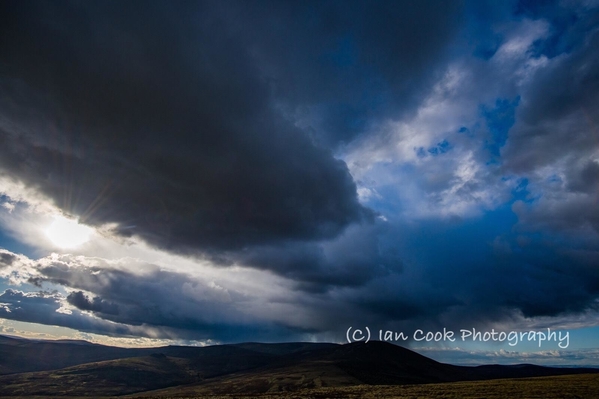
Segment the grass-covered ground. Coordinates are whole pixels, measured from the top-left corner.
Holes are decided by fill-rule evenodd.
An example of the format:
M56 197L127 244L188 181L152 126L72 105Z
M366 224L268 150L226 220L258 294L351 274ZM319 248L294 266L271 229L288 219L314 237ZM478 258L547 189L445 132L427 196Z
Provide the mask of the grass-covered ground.
M205 396L198 392L198 396L185 396L191 398L229 399L238 398L257 398L266 399L289 398L312 398L316 399L333 398L345 398L349 399L368 398L383 398L422 399L426 398L465 399L484 398L488 399L511 398L530 398L549 399L584 398L595 399L599 397L599 374L594 374L576 375L514 379L507 379L483 381L397 386L371 386L363 385L352 387L324 388L313 389L290 393L275 392L259 395L237 395ZM178 396L174 395L160 398L174 398Z
M479 399L520 398L559 399L582 398L595 399L599 397L599 374L583 374L562 376L465 382L396 386L373 386L363 385L351 387L325 388L312 389L289 393L281 392L274 392L258 395L244 395L244 394L208 396L199 392L195 395L180 396L175 393L168 396L158 396L138 395L101 397L95 396L90 392L87 396L69 397L62 396L61 399L88 398L108 399L121 398L149 398L158 399L177 398L240 399L249 399L310 398L317 399L334 398L345 399L372 398L423 399L427 398L460 399ZM26 397L11 396L4 399L21 399ZM26 396L30 399L41 399L43 396Z

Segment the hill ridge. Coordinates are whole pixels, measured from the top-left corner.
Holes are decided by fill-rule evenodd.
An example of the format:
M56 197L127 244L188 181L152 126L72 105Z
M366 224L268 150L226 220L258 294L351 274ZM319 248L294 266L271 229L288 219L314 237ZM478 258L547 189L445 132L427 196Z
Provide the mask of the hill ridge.
M440 363L405 347L382 341L375 341L346 344L301 342L271 343L250 342L199 347L189 346L168 346L148 348L119 348L96 344L85 345L79 342L22 340L0 337L0 396L32 395L49 396L61 395L88 396L90 391L96 396L142 393L156 395L209 394L264 393L324 387L338 387L360 385L391 385L436 383L504 378L544 376L587 373L598 373L599 369L564 369L522 364L509 366L489 365L470 367Z

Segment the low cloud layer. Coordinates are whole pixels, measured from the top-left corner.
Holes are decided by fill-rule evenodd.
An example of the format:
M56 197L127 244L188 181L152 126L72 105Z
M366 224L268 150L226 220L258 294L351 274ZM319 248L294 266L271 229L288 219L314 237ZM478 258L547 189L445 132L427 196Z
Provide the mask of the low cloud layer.
M8 288L0 297L2 305L2 317L15 320L67 327L86 332L117 336L138 336L154 338L232 341L246 339L259 334L275 339L298 333L298 328L277 319L275 314L269 317L260 310L265 301L255 292L249 294L220 286L213 281L207 281L187 274L163 270L155 265L130 260L108 261L104 259L67 255L55 255L35 261L23 257L9 270L4 270L1 277L11 275L16 286L37 286L39 290L31 292ZM45 287L54 287L49 292Z

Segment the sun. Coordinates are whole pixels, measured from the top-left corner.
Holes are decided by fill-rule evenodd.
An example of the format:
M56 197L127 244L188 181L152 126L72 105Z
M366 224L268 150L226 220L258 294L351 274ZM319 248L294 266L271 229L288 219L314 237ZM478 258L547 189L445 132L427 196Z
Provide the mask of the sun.
M59 216L55 216L53 221L45 231L46 235L55 246L65 249L77 247L89 241L90 238L93 232L93 229L87 226L79 224L78 221Z

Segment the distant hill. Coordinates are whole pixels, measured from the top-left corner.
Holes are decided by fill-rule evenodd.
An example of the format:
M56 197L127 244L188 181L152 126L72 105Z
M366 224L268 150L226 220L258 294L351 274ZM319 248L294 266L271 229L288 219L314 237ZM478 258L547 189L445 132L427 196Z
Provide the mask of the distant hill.
M52 370L86 363L107 360L138 356L137 349L132 350L128 349L93 344L83 345L77 342L30 340L0 336L0 374L8 374L35 371Z
M286 392L309 388L340 387L363 385L393 385L416 384L589 373L598 373L599 369L553 368L532 365L463 367L440 363L402 347L383 342L356 343L343 345L324 343L286 343L276 344L248 343L202 347L171 346L155 348L125 349L80 342L32 341L0 336L0 375L0 396L36 395L41 396L102 396L136 394L163 396L208 395L279 392Z

